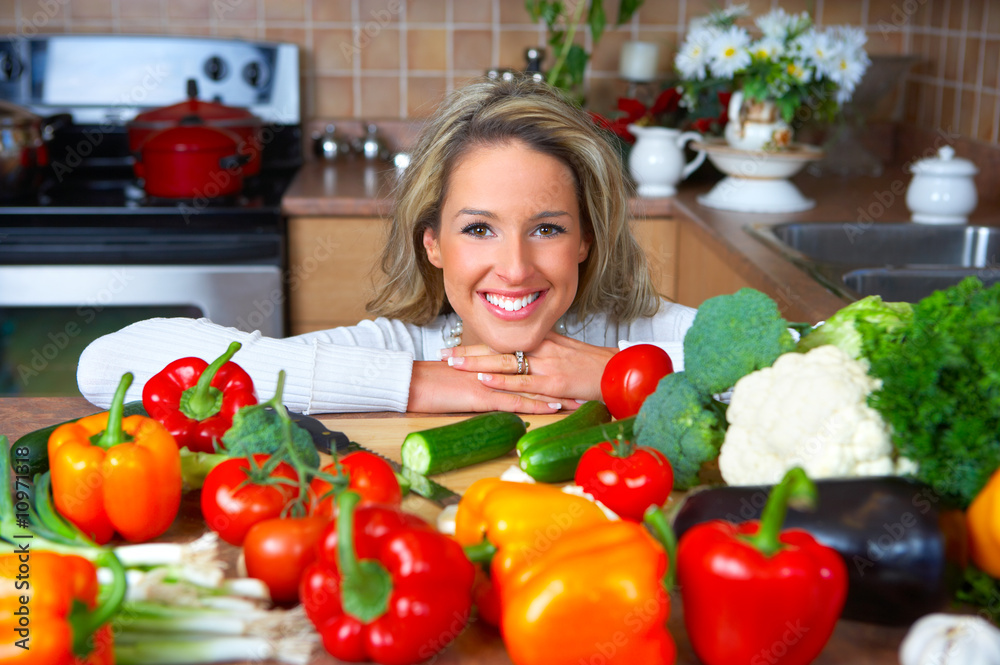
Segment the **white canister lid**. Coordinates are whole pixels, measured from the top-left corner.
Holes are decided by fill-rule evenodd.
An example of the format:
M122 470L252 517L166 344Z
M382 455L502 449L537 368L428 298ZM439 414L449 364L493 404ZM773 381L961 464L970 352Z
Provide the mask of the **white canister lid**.
M956 157L954 148L949 145L943 145L937 152L937 156L922 159L914 163L911 167L911 172L915 174L921 174L947 176L971 176L978 173L977 167L968 159Z

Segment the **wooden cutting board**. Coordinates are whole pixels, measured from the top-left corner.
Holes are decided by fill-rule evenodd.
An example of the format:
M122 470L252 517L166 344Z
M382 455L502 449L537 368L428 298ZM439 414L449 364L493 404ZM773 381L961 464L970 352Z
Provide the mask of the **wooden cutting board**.
M403 440L411 432L434 428L468 419L470 416L431 416L388 418L352 418L348 419L319 416L319 420L331 428L343 432L350 440L396 461L401 462L400 450ZM464 492L474 481L484 477L498 476L511 466L517 464L516 454L512 452L508 455L494 460L434 476L434 480L458 493ZM523 416L524 420L529 423L529 429L546 425L564 418L567 414Z

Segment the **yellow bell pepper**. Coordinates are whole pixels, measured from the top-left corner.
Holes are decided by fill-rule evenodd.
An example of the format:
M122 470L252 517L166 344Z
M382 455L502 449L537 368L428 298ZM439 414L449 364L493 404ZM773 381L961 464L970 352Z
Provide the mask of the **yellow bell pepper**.
M581 497L565 493L550 485L503 481L497 478L485 478L474 482L463 495L456 514L455 539L464 546L475 545L487 541L497 548L492 564L506 570L522 560L535 561L558 540L572 531L608 521L607 516L592 502Z
M971 559L977 567L995 578L1000 578L1000 469L991 476L986 484L975 497L967 510L966 515Z

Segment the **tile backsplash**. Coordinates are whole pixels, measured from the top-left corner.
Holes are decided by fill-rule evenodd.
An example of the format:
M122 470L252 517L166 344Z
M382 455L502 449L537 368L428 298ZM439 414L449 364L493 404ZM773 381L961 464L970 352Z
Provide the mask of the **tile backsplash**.
M207 35L293 42L302 47L303 105L306 122L330 118L419 118L427 115L444 93L494 67L523 67L525 47L545 45L545 29L532 21L521 0L0 0L0 31L26 34L55 32ZM848 23L866 28L870 54L890 55L909 54L919 58L896 95L878 110L924 128L950 130L983 142L1000 144L1000 4L989 0L752 0L749 4L754 15L776 5L791 12L810 11L819 25ZM596 110L607 111L626 88L616 75L622 42L635 38L660 44L660 72L669 72L674 53L688 20L724 3L717 0L647 0L636 16L624 26L608 29L595 49L587 31L581 39L593 56L588 75L588 97ZM609 18L617 16L617 0L604 0Z

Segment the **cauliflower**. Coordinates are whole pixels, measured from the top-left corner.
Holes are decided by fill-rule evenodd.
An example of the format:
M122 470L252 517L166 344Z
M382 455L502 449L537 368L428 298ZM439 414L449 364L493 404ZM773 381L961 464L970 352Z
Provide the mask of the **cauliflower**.
M889 427L878 412L867 405L867 395L881 386L881 381L868 375L866 363L852 358L837 346L824 345L805 353L786 353L771 366L746 375L736 383L727 413L729 424L719 457L720 472L726 483L732 485L776 484L789 468L800 465L811 478L888 475L910 472L914 466L905 459L895 460Z

